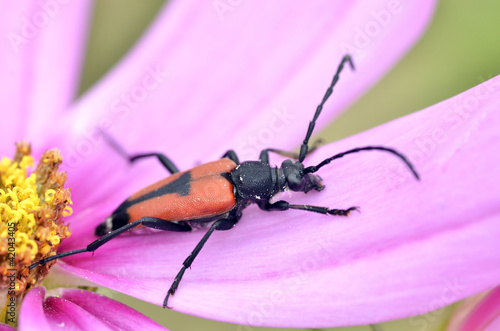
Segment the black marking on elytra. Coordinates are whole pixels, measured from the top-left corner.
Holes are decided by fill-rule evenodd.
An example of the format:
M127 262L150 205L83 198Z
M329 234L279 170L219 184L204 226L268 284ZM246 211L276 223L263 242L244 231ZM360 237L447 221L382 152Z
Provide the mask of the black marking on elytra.
M168 184L148 193L141 196L136 199L132 200L127 200L120 205L112 214L113 218L113 224L115 219L115 215L125 211L134 204L149 200L158 197L165 195L172 194L177 194L180 196L185 196L189 195L190 189L191 176L191 172L187 171L178 178Z

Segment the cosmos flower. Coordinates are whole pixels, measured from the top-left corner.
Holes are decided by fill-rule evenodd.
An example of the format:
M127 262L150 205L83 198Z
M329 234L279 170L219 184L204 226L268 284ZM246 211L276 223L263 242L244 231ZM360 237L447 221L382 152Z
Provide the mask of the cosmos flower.
M327 1L308 6L216 1L195 7L179 1L170 3L127 57L82 98L73 103L73 99L87 8L81 2L41 8L36 3L20 9L13 5L4 34L9 35L6 60L10 80L2 85L6 93L3 109L19 109L6 130L9 141L1 144L2 156L11 153L7 148L22 138L32 141L35 156L52 147L61 149L74 204L70 222L73 235L61 244L59 252L84 247L95 238L94 230L129 193L165 176L165 169L145 161L131 167L102 138L100 130L109 131L130 153L160 151L170 156L182 170L219 157L228 149L235 148L242 160L255 159L262 147L294 148L304 136L306 126L341 57L348 52L355 58L356 72L345 72L317 125L322 127L386 72L420 36L432 14L434 1L371 2L369 6L360 2ZM323 147L305 160L307 166L348 148L372 144L393 146L409 155L424 180L416 183L394 158L372 152L338 161L320 172L327 187L323 192L285 196L288 201L340 208L360 205L362 212L343 219L294 211L266 213L250 206L234 230L215 233L186 275L171 303L176 310L200 316L243 324L296 327L317 327L368 323L408 316L434 309L497 284L499 259L492 253L499 231L496 220L494 177L495 153L489 153L497 136L493 129L499 118L491 110L497 101L496 79L455 99L350 138ZM93 282L160 305L171 281L204 231L189 233L137 233L122 235L91 254L72 255L54 266L80 278L83 286ZM36 287L24 299L33 305L40 304L45 290ZM23 308L20 317L21 328L24 310L28 320L43 310ZM61 38L72 41L58 53ZM68 297L76 298L75 290L61 290ZM37 21L45 13L50 24ZM60 311L69 313L67 306L59 303ZM85 297L77 304L87 307Z
M163 329L159 324L123 304L89 291L62 288L55 290L45 298L46 289L40 285L51 270L52 262L30 271L27 267L37 260L55 253L61 242L72 234L62 218L71 214L70 190L64 187L67 174L58 170L62 160L60 153L55 149L45 152L35 170L28 176L27 169L34 164L30 146L23 142L18 144L15 156L11 159L4 157L0 163L0 210L2 218L0 225L0 245L1 253L0 266L2 281L0 291L2 309L1 320L7 324L0 324L0 329L12 329L19 324L21 330L50 330L64 326L74 329L96 328L106 330L116 328L133 330L140 326L155 329Z

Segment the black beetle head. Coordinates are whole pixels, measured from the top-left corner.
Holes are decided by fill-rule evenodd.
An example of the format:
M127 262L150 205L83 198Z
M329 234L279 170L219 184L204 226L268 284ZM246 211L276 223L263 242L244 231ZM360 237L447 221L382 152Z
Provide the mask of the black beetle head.
M283 162L281 166L288 188L293 191L301 191L306 193L312 189L320 191L324 188L321 177L318 176L311 173L304 173L304 166L301 162L289 159Z

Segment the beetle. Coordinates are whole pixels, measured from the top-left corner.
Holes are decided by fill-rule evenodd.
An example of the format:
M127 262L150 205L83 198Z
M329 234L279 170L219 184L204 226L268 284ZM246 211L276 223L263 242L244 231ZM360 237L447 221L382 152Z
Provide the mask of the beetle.
M234 150L227 151L220 160L209 162L181 172L169 158L160 153L148 153L131 156L126 155L130 162L155 156L172 175L135 193L122 203L96 230L96 235L102 236L84 248L61 253L41 260L29 266L30 270L53 260L85 252L92 252L112 239L125 232L140 225L151 228L168 231L185 232L204 225L210 228L183 263L164 299L163 308L167 307L168 299L175 293L184 274L215 230L228 230L234 227L241 217L243 209L254 202L264 211L282 211L293 209L331 215L346 216L358 207L343 209L333 209L317 206L292 204L283 200L270 202L275 195L286 190L306 193L312 190L321 191L324 187L322 180L316 173L319 169L333 161L346 155L362 151L377 150L391 153L401 159L408 167L415 177L420 179L414 167L404 155L392 148L381 146L368 146L351 149L326 159L317 165L305 167L303 162L307 155L317 147L317 144L309 150L309 140L325 103L330 96L346 63L354 70L354 66L350 55L344 55L332 80L308 127L307 133L298 153L271 148L262 150L258 161L247 161L240 163ZM288 158L278 167L270 167L269 156L271 152ZM125 154L115 143L110 141L119 152Z

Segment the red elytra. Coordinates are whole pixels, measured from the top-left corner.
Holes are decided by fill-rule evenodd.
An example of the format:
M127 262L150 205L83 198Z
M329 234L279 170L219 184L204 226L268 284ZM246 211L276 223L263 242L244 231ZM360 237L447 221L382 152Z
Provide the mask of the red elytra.
M178 221L203 219L225 214L235 207L237 202L235 197L233 184L220 174L229 174L238 165L230 159L224 158L219 160L200 165L187 171L176 173L156 183L142 189L130 196L125 203L129 205L125 210L119 210L127 213L129 217L128 223L138 220L146 215L160 218L166 221ZM179 183L172 193L162 195L158 193L177 183ZM139 199L145 196L153 197L143 200ZM184 177L188 177L188 180L180 180ZM189 194L182 194L184 192Z

